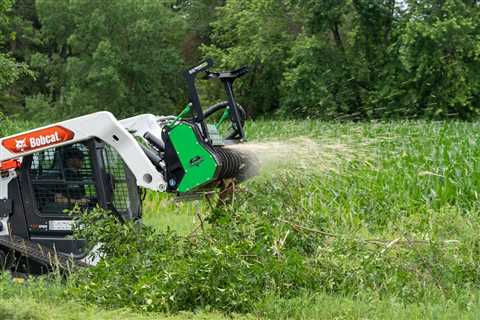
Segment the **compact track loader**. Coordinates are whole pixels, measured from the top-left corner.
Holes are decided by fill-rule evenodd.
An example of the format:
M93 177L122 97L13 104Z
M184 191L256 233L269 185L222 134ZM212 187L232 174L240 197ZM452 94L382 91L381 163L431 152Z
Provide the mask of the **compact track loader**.
M251 156L225 146L244 142L245 110L236 103L233 91L233 82L248 72L246 68L225 72L211 72L212 61L208 60L200 65L189 70L185 73L190 101L178 116L159 116L144 114L118 121L110 112L99 112L0 139L0 263L3 268L32 273L43 273L51 271L53 267L67 268L72 264L88 264L84 241L71 239L73 218L69 213L76 205L85 210L99 206L109 210L121 221L141 219L141 190L147 189L162 192L171 192L181 196L188 196L221 187L233 181L240 182L256 174ZM203 111L194 81L201 75L206 79L217 79L223 83L228 100L215 105ZM230 123L228 132L222 136L218 129L222 123ZM214 119L218 121L215 126L206 122Z

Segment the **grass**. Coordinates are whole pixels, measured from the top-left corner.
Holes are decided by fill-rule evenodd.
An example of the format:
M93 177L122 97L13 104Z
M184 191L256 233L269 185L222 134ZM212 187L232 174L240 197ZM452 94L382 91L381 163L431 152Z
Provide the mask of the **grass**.
M8 291L8 295L3 290L0 302L0 320L68 320L111 319L140 320L147 319L184 320L189 319L193 320L256 319L264 318L273 319L394 319L399 320L406 319L477 319L480 311L480 301L477 296L473 297L459 297L460 302L444 300L431 301L427 303L405 304L393 298L369 301L329 295L318 293L314 295L310 294L287 300L274 297L268 298L257 307L257 314L241 316L237 315L225 315L220 313L201 311L197 313L186 312L173 315L134 312L126 309L118 309L110 310L90 305L82 304L76 301L66 299L60 294L61 286L51 288L51 284L41 288L42 284L35 284L28 287L11 286ZM8 284L10 280L2 279L3 285Z
M236 207L261 215L284 211L292 221L303 228L279 227L288 247L301 236L308 240L312 235L308 230L321 231L331 235L315 243L310 255L320 270L332 273L317 280L326 284L322 292L307 292L296 297L284 298L268 296L256 305L252 317L310 319L356 319L361 318L384 319L424 319L476 319L480 311L479 244L479 226L480 147L477 142L480 131L480 124L460 122L408 122L332 123L311 120L293 121L261 121L248 124L248 134L261 152L260 157L266 168L259 177L244 184L245 194L238 196ZM48 291L28 287L2 294L0 314L9 315L10 319L39 319L122 318L126 319L161 318L166 316L155 314L144 315L125 310L109 310L77 303L62 296L62 286ZM172 196L149 194L145 205L144 222L160 230L172 229L183 235L189 235L198 225L198 217L207 215L210 207L203 201L175 203ZM208 313L177 315L178 319L224 318L222 314ZM364 242L372 239L386 241L379 243ZM48 304L38 291L48 295ZM457 241L445 246L444 239ZM21 301L24 308L16 308Z
M386 297L380 300L362 300L323 294L318 294L314 295L308 294L307 295L292 299L287 300L279 299L274 297L270 300L267 299L263 305L259 307L263 312L263 316L272 319L393 319L397 320L424 319L478 319L478 315L480 311L480 303L476 297L476 302L472 304L466 305L442 299L434 301L406 304L393 297Z
M180 235L187 235L199 224L197 213L205 214L208 209L207 204L197 200L186 202L178 202L173 195L157 193L148 193L144 206L144 213L143 220L145 224L153 226L157 229L163 231L170 229L174 230Z
M205 312L195 313L181 313L176 315L148 314L141 314L128 310L106 310L98 307L81 305L75 302L61 300L52 302L48 301L43 301L43 299L31 298L22 296L22 297L3 299L0 303L0 309L1 319L8 320L52 320L56 319L67 320L94 320L98 319L113 320L121 319L124 320L144 320L148 319L157 320L183 320L187 319L198 320L217 320L232 319L232 317L228 317L219 313ZM248 319L247 317L237 318L238 319Z
M306 174L315 173L328 162L328 170L319 174L323 181L312 180L315 184L296 191L310 201L308 210L316 215L320 213L343 220L349 219L348 226L355 228L363 227L374 232L396 232L396 229L409 226L416 221L403 221L385 229L385 224L391 223L393 218L405 219L422 217L435 212L445 210L461 216L478 213L478 208L480 177L480 148L477 143L480 126L475 123L449 122L404 122L382 123L324 123L326 122L304 121L259 122L250 124L248 131L253 141L291 141L288 147L295 143L294 137L312 138L318 147L333 146L331 150L315 154L302 164ZM159 228L171 227L185 234L196 225L195 212L205 213L209 207L203 202L183 203L173 203L170 195L151 195L146 207L145 221ZM280 159L281 154L267 164L268 168L259 179L275 179L280 174L288 172L290 168L302 162L301 158L286 162ZM290 156L288 149L283 156ZM344 148L335 149L338 144ZM296 157L304 156L299 152Z
M246 204L249 210L276 212L289 209L293 218L304 226L334 234L340 245L354 239L373 239L421 242L440 243L437 247L418 245L394 245L391 250L375 245L360 251L365 257L338 250L332 255L342 261L337 266L356 264L358 268L339 269L338 274L347 278L338 288L326 288L329 293L322 295L320 300L308 304L309 299L273 300L256 310L270 310L262 314L276 319L288 314L288 318L358 318L365 314L369 318L475 318L479 307L478 297L480 281L478 274L478 231L480 224L478 201L478 188L480 180L480 148L477 143L480 127L477 123L447 122L329 123L313 121L283 121L278 123L260 122L250 124L249 133L253 140L273 147L278 155L273 159L267 159L267 171L260 177L244 186L256 195L248 199L256 204ZM200 202L194 205L179 205L172 227L184 232L192 229L195 224L195 211L205 215L209 208ZM323 152L305 158L305 152L291 153L291 144L298 142L298 137L312 139ZM156 210L146 212L151 224L170 225L163 215L155 215ZM329 253L321 250L337 250L333 244L323 248L316 249L322 260ZM369 277L380 277L372 285L363 283ZM278 140L285 144L285 153L278 152ZM459 241L458 245L442 245L445 240ZM370 270L371 259L382 261ZM298 169L305 170L303 178L298 177Z
M136 312L126 309L108 309L102 308L65 297L65 284L55 279L33 279L25 280L15 279L12 281L8 275L4 274L0 276L0 319L5 320L91 320L97 319L114 320L120 319L125 320L144 320L148 319L183 320L189 319L196 320L200 320L249 319L247 316L226 316L220 313L214 312L199 311L198 313L190 313L186 312L173 315L169 315L153 313L142 313Z

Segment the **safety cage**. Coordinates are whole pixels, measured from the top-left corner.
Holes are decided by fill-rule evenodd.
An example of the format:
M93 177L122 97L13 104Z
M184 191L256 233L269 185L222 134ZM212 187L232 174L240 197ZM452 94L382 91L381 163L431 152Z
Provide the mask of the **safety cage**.
M22 167L26 174L24 176L29 178L30 192L32 196L32 210L25 210L33 213L34 217L30 217L30 227L34 228L43 225L43 229L50 229L47 220L68 218L68 212L77 205L82 209L93 209L98 205L111 211L123 219L134 219L139 217L141 208L139 190L136 185L135 178L118 153L110 146L96 139L92 139L83 142L61 147L47 149L25 157ZM22 190L24 195L26 190Z

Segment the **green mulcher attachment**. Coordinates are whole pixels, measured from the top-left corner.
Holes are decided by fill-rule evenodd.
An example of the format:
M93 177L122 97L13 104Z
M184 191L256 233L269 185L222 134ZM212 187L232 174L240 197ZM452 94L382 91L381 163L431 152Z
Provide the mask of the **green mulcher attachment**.
M257 163L255 155L225 147L231 145L245 142L244 124L245 120L245 112L241 106L236 103L233 92L233 84L235 80L248 72L246 68L239 69L227 72L212 72L208 70L212 65L212 61L208 60L200 65L187 71L185 75L188 87L190 102L178 116L163 128L162 139L165 145L166 168L169 191L174 191L183 194L212 189L213 187L226 185L226 181L241 182L257 174ZM195 84L195 79L199 73L204 73L204 79L218 79L223 82L228 100L211 106L204 112L201 107ZM230 122L230 130L222 137L219 130L220 125ZM210 119L214 120L216 115L221 115L215 125L207 123Z

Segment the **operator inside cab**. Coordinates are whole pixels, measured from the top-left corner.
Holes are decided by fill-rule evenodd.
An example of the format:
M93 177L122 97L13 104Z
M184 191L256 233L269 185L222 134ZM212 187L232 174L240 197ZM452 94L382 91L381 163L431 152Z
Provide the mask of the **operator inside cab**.
M63 150L63 160L64 176L67 183L57 186L55 196L55 202L62 204L72 204L85 205L91 201L86 197L86 193L84 185L82 181L84 177L81 172L84 164L84 153L76 147L70 147Z

